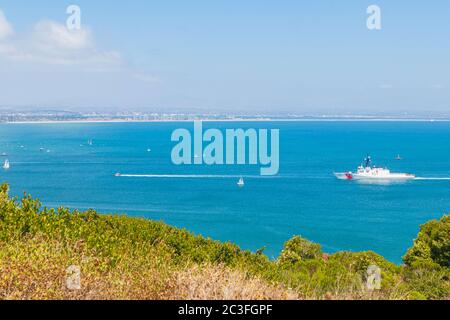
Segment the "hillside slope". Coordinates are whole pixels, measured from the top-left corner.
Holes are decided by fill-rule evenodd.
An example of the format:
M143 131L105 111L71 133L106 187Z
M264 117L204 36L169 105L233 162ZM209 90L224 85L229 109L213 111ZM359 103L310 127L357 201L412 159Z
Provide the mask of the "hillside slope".
M450 295L449 268L450 216L445 216L440 220L424 225L413 247L407 253L404 266L394 265L373 252L354 253L342 252L329 255L323 253L320 246L297 236L287 241L278 259L272 262L262 252L252 253L230 243L223 243L191 234L185 230L176 229L161 222L115 215L101 215L92 210L81 212L61 208L57 210L42 208L40 202L27 195L19 201L8 196L8 187L5 183L0 189L0 299L448 299ZM374 264L381 272L380 290L368 290L367 283L375 273L368 272Z

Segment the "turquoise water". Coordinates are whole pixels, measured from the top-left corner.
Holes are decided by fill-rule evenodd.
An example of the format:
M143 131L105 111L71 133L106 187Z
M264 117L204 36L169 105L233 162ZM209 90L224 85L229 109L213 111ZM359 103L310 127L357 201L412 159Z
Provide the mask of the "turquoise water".
M235 242L245 249L256 250L265 246L270 258L278 255L284 242L294 235L301 235L322 245L325 251L349 250L356 251L373 250L398 263L418 232L419 225L431 219L439 218L450 209L450 181L427 180L387 185L374 185L336 180L332 173L336 171L354 170L368 152L377 164L387 166L394 171L414 173L421 177L450 177L450 123L442 122L240 122L236 123L205 123L204 128L280 128L280 175L272 178L258 177L259 166L221 166L217 167L195 166L176 166L171 163L170 155L173 144L169 138L175 128L192 128L192 123L33 124L0 124L0 153L6 152L11 163L10 171L0 171L1 179L10 183L12 195L21 195L25 190L50 207L64 206L81 209L93 208L105 213L122 213L159 220L219 240ZM235 177L185 178L144 178L114 177L115 172L132 174L179 175L248 175L245 188L237 188ZM400 153L405 160L399 162L393 158ZM95 140L92 146L85 145L89 138Z

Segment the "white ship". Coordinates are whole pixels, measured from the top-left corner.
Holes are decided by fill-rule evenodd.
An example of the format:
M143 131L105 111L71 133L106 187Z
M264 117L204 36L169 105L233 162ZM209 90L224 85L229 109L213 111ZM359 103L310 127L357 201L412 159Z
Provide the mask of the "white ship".
M358 167L356 173L350 172L338 173L334 173L337 178L343 180L412 180L416 178L416 176L412 174L402 173L394 173L389 170L390 169L374 166L371 165L371 158L372 157L368 156L364 159L364 163Z

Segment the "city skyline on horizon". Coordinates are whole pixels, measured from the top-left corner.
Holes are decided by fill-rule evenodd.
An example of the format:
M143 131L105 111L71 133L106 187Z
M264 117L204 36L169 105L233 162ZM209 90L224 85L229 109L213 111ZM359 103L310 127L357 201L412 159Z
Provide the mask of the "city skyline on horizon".
M219 3L170 1L162 3L134 0L129 7L100 0L94 3L83 0L75 2L63 1L57 4L48 0L42 0L36 3L27 3L27 11L23 10L23 1L4 1L0 6L0 106L15 108L77 110L83 112L92 111L195 112L199 111L255 114L260 113L292 113L308 115L448 115L450 111L450 61L450 1L437 1L432 7L417 3L378 1L351 2L343 4L331 0L318 3L289 1L263 3L252 1L244 4L234 1ZM66 21L70 16L66 11L70 4L77 4L81 10L81 30L67 30ZM366 23L370 15L366 9L375 4L381 9L381 30L368 30Z

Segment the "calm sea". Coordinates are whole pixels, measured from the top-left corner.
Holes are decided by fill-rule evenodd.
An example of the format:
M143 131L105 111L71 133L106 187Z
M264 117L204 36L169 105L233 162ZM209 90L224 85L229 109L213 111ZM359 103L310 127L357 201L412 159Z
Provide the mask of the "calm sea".
M397 263L415 238L421 224L440 217L450 210L450 180L421 180L401 184L381 185L365 184L336 180L333 175L334 171L354 170L367 153L371 154L376 164L386 166L395 171L413 173L421 177L441 178L450 177L450 122L229 122L204 124L204 128L279 128L281 149L280 158L280 174L272 178L258 177L259 166L206 167L173 165L170 156L173 144L170 140L172 131L177 128L193 129L191 123L26 124L0 124L0 153L6 153L11 165L10 171L0 170L0 180L10 183L12 194L20 196L25 190L50 207L67 206L74 209L94 208L103 213L125 214L159 220L218 240L235 242L243 248L253 250L266 247L265 253L273 258L277 257L285 241L295 235L300 235L321 244L327 253L342 250L361 251L372 250ZM173 177L114 177L117 172L140 175L178 175ZM236 176L247 176L245 188L238 188ZM214 177L187 178L180 175L219 175ZM403 157L402 161L394 160L398 153ZM91 146L86 143L90 139L94 140Z

